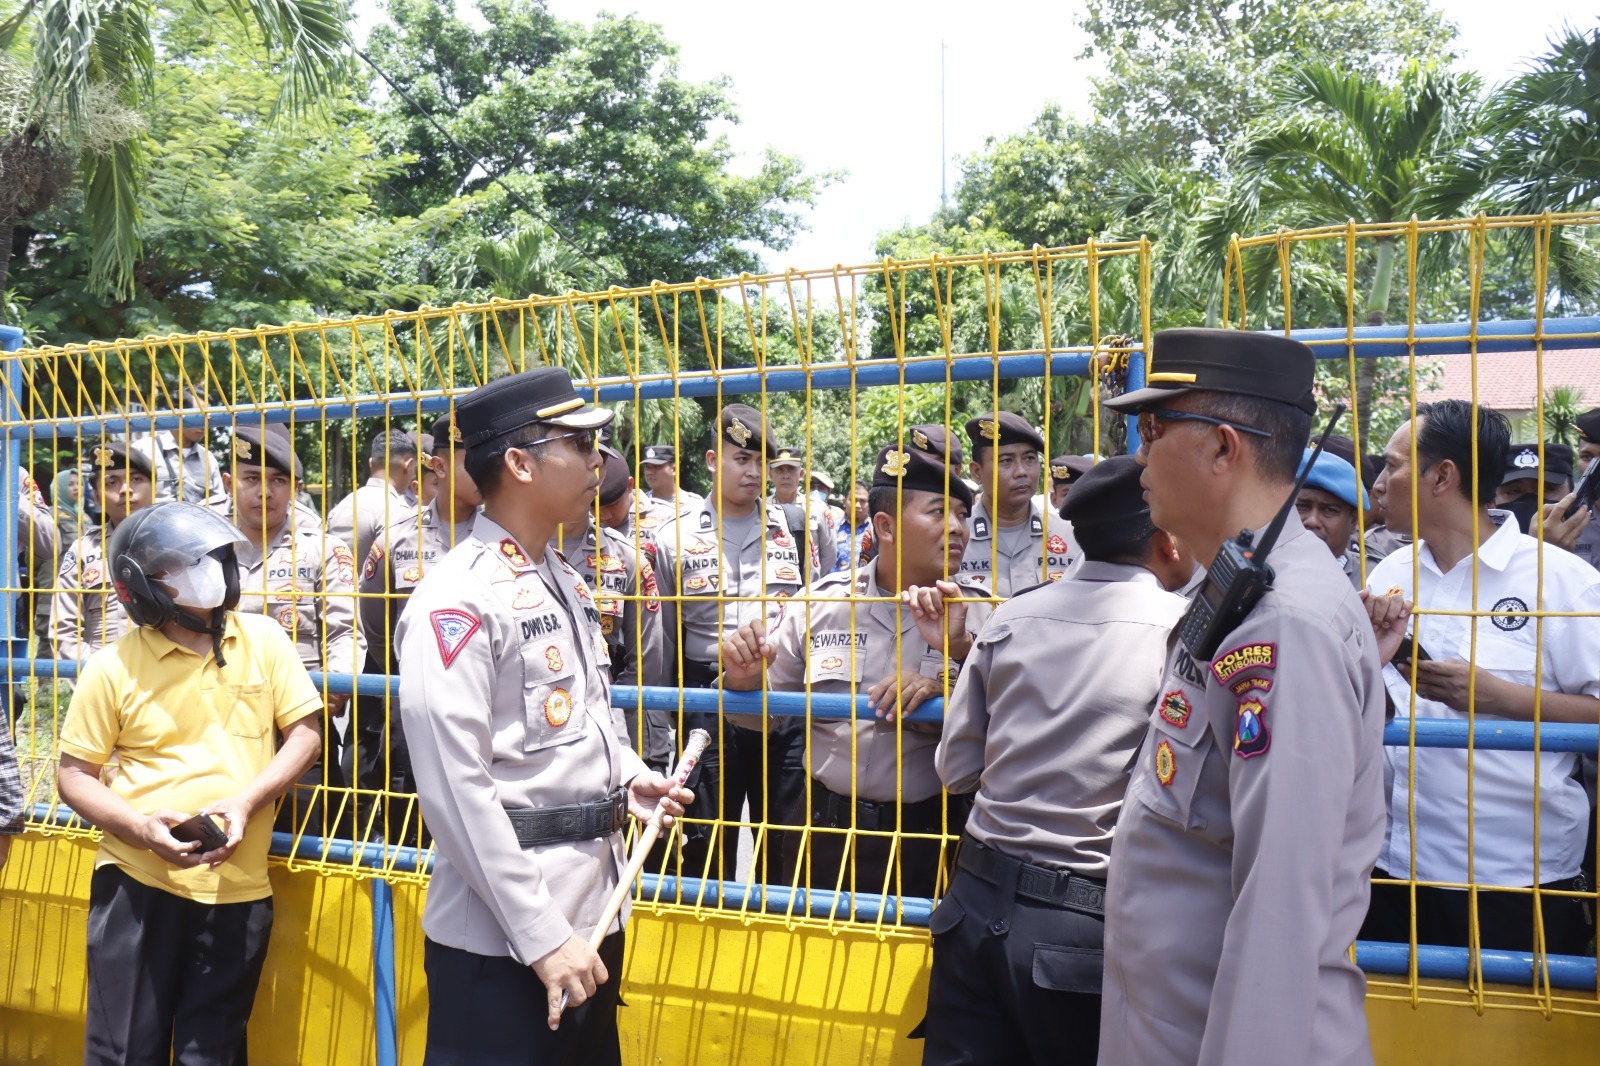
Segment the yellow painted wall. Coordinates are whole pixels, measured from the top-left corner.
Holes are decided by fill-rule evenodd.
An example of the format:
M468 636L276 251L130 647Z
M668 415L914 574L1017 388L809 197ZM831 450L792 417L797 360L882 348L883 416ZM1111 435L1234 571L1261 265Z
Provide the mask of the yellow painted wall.
M620 1022L625 1063L689 1066L755 1062L815 1066L907 1066L920 1062L921 1044L905 1037L923 1014L930 950L925 933L914 932L881 941L864 931L787 930L720 917L653 916L640 912L631 925ZM273 868L276 908L270 956L251 1022L251 1059L258 1065L374 1062L370 884ZM29 836L16 843L0 885L0 1062L68 1064L81 1062L87 893L95 846L91 842ZM1441 1066L1464 1062L1536 1062L1544 1066L1592 1066L1600 1057L1600 1015L1546 1019L1528 1011L1490 1010L1480 1017L1464 1007L1371 1000L1368 1011L1379 1066ZM394 889L401 1062L421 1066L426 1020L420 917L424 888L402 884Z

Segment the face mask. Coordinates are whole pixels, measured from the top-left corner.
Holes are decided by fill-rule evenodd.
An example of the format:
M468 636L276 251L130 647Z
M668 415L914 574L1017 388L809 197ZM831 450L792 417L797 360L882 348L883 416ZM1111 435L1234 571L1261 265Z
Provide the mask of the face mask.
M171 588L174 602L179 605L204 610L214 609L222 604L226 594L226 583L221 561L213 556L207 555L190 567L171 573L159 580Z
M1540 509L1540 499L1535 495L1524 495L1500 505L1500 509L1511 512L1517 519L1522 532L1528 532L1538 520Z

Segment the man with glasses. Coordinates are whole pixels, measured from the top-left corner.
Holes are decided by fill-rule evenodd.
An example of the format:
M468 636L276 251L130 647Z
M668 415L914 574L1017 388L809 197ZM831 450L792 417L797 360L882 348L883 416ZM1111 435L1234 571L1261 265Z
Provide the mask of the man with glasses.
M1348 956L1368 905L1369 877L1384 837L1382 734L1386 702L1373 627L1351 583L1323 543L1306 531L1292 507L1268 562L1274 574L1270 587L1210 649L1188 634L1170 649L1148 732L1133 763L1112 854L1106 896L1105 967L1100 1063L1371 1063L1362 974ZM1280 336L1228 330L1175 328L1155 335L1147 387L1108 402L1115 411L1139 413L1141 478L1153 524L1176 535L1207 567L1242 529L1260 534L1286 506L1311 428L1315 356L1306 346ZM1196 603L1215 602L1206 586Z
M962 562L961 572L990 584L994 593L1001 598L1065 574L1079 555L1072 538L1071 525L1035 500L1040 484L1044 439L1025 419L1007 410L969 420L965 426L972 448L971 472L980 489L969 519L969 539Z
M622 714L611 707L606 653L593 593L549 544L563 523L584 521L601 479L595 432L614 415L584 402L560 367L542 367L495 380L457 402L454 419L466 449L465 470L485 500L471 531L416 587L397 629L401 708L419 797L437 854L423 917L425 963L430 999L426 1059L437 1066L493 1062L621 1063L616 1014L627 909L614 919L597 952L588 943L622 871L624 814L648 819L659 800L672 816L691 795L647 768L628 745Z

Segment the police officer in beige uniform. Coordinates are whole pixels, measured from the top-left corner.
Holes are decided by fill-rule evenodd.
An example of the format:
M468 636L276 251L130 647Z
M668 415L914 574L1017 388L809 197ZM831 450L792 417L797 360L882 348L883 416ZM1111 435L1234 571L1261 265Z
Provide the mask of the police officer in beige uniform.
M229 519L242 531L246 543L236 550L241 592L237 611L271 616L288 632L307 671L357 674L364 662L364 643L355 622L354 560L348 547L320 529L304 525L292 502L303 471L287 428L278 422L235 427L225 481L233 497ZM345 827L324 822L311 791L316 786L344 787L347 782L335 749L339 738L330 721L323 721L324 756L306 772L280 809L278 823L280 831L302 830L311 835L327 835ZM324 690L328 719L342 718L350 696Z
M969 520L969 538L961 571L986 582L1000 598L1065 574L1077 557L1070 524L1033 499L1039 484L1040 458L1044 449L1043 437L1025 420L1012 412L1003 411L969 420L965 425L973 453L971 472L980 489Z
M1143 738L1165 668L1169 633L1188 604L1177 592L1192 576L1193 560L1186 548L1151 524L1136 459L1121 455L1104 461L1077 478L1064 506L1085 556L1079 568L1059 581L1042 584L1003 603L980 633L950 698L936 762L941 780L952 793L976 793L953 883L930 921L935 952L926 1020L924 1063L1094 1063L1100 1019L1105 882L1130 759ZM1167 713L1187 713L1176 701Z
M104 548L112 532L128 515L153 503L154 476L145 453L120 440L92 447L90 452L105 524L85 523L85 533L71 544L63 555L50 610L50 635L56 658L84 663L93 652L112 643L133 628L124 606L113 590Z
M720 672L719 647L723 639L756 618L774 625L783 615L786 599L812 580L814 569L804 558L782 511L761 496L764 461L776 452L765 416L744 404L730 404L719 415L715 445L704 458L713 480L713 496L658 531L658 580L662 591L664 635L669 675L676 672L683 687L711 687ZM758 716L685 713L681 729L705 728L714 740L700 766L691 818L740 821L747 799L752 822L774 821L793 809L804 788L804 724L799 718L769 725ZM685 824L682 868L687 875L732 880L736 873L737 830L714 834L709 824ZM770 833L763 860L768 883L784 880L781 852ZM714 843L717 863L708 866Z
M936 834L958 831L933 766L940 724L903 719L926 699L946 696L977 633L991 612L986 588L959 576L971 492L954 471L918 447L890 445L879 452L868 503L880 551L871 565L827 576L806 589L806 601L792 604L770 634L764 620L753 620L723 642L724 688L867 695L875 708L875 719L810 719L810 803L791 812L789 822L842 832L811 833L809 865L802 865L801 884L833 889L844 869L844 887L858 892L883 893L894 853L900 856L899 873L888 877L887 892L929 898L937 889L941 848L937 839L902 839L894 851L889 833ZM855 837L852 880L846 829L886 835ZM799 835L790 833L790 871L799 860Z
M648 488L640 505L655 504L671 518L692 512L702 504L705 498L682 488L678 481L676 465L676 448L672 445L657 444L646 446L641 457L641 475Z
M666 684L659 589L650 555L635 551L634 545L617 531L595 523L593 513L581 520L563 524L557 541L552 542L595 595L602 635L607 647L613 685L627 686L660 686ZM652 769L666 772L672 757L671 714L666 711L644 711L644 743L639 736L641 712L636 706L622 708L630 743ZM614 503L629 480L627 464L616 450L602 444L603 466L598 498L603 512L609 496Z
M433 1066L520 1062L605 1066L621 1062L615 1014L623 953L624 910L596 953L587 942L622 871L624 811L645 819L664 796L668 813L679 814L689 794L646 768L627 743L621 714L610 706L607 655L592 592L548 544L563 521L579 521L594 501L600 465L594 434L613 414L584 403L561 368L543 367L495 380L457 402L455 419L468 452L465 464L486 501L471 533L416 587L398 628L402 712L420 798L437 852L423 918L430 1004L426 1059Z
M832 524L825 505L799 490L804 468L804 459L797 449L780 448L768 465L773 488L773 502L782 507L799 507L804 513L808 547L824 574L832 570L836 559L836 549Z
M358 589L359 620L366 647L366 672L393 675L398 671L393 634L413 590L455 545L467 539L483 498L465 468L465 448L453 440L449 414L435 422L430 439L439 443L427 460L438 480L439 492L428 505L397 518L395 522L380 529L362 565ZM415 787L397 700L380 696L357 696L350 742L345 749L345 774L360 788L412 793ZM403 809L389 808L387 825L398 830Z
M377 534L382 527L415 510L418 502L416 493L421 465L419 441L415 435L395 430L378 433L372 440L369 451L369 479L339 502L327 515L326 524L328 532L349 547L357 559L365 559Z
M1276 577L1264 595L1218 642L1208 661L1195 656L1181 637L1172 646L1148 733L1134 763L1113 847L1107 901L1100 1063L1371 1064L1362 973L1348 956L1367 909L1370 875L1385 833L1382 738L1386 702L1372 625L1356 592L1323 543L1303 529L1291 506L1280 538L1266 560ZM1312 351L1281 336L1227 330L1175 329L1155 334L1148 386L1108 402L1118 412L1139 412L1143 477L1154 524L1177 535L1208 568L1226 541L1249 529L1258 537L1288 501L1314 412ZM1210 578L1194 602L1212 602Z

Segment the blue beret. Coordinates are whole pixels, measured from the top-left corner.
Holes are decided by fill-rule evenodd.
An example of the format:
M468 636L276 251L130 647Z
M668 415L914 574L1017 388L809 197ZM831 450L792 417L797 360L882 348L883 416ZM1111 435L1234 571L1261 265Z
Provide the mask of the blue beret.
M1351 506L1364 510L1369 507L1368 497L1353 466L1345 460L1325 450L1316 460L1304 483L1304 487L1319 489L1336 497ZM1304 453L1299 469L1303 472L1314 451L1309 447Z

